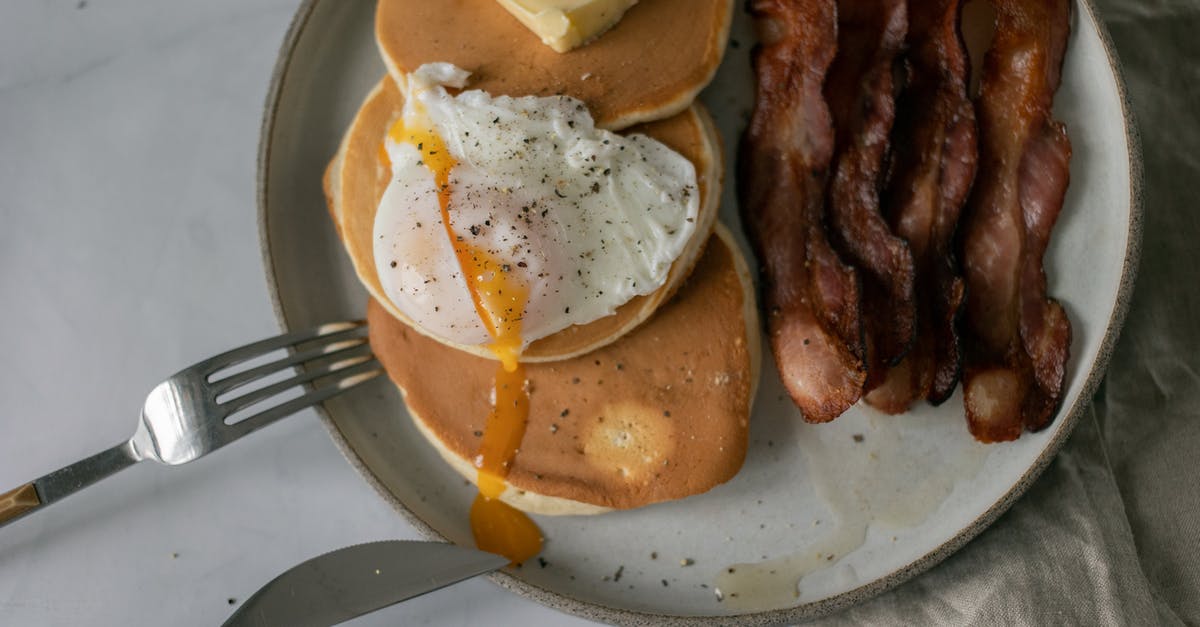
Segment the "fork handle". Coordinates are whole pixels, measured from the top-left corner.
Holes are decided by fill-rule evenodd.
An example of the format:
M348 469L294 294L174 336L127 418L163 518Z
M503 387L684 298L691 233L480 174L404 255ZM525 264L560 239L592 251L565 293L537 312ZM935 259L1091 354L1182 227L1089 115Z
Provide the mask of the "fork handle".
M140 461L141 457L129 442L125 442L50 473L8 492L0 494L0 527L45 507L122 470Z
M33 483L29 483L0 495L0 524L13 520L42 505Z

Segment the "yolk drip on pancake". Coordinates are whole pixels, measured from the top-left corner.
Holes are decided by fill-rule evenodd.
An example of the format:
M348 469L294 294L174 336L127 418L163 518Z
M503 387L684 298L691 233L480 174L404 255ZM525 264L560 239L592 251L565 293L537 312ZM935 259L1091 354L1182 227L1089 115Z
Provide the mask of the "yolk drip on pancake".
M503 555L518 564L535 556L541 551L542 541L541 531L529 517L498 499L506 487L505 478L509 464L519 448L528 419L529 403L524 366L518 365L511 371L502 365L496 371L494 387L495 401L484 427L482 442L474 463L478 470L477 482L479 490L470 510L470 522L477 546L482 550Z
M521 321L528 297L529 288L511 277L509 266L489 251L467 243L455 233L450 216L450 173L457 163L415 99L420 124L406 125L403 119L392 125L388 135L394 142L411 144L418 150L424 164L434 175L442 221L480 319L492 339L489 347L500 362L495 374L493 407L486 421L479 451L475 459L479 492L471 508L470 521L477 546L481 549L503 555L516 564L538 555L542 545L541 531L529 517L498 499L506 488L505 477L522 441L528 419L529 401L524 368L519 361L522 348ZM382 153L386 166L389 162L385 149Z

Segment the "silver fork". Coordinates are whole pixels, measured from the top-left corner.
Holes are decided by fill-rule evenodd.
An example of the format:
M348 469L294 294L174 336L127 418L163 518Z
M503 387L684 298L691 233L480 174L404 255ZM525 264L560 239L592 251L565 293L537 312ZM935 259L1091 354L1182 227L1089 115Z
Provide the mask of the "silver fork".
M365 333L365 321L329 323L311 330L289 333L256 342L209 358L177 373L154 388L147 396L135 434L127 441L0 495L0 527L45 507L141 461L150 460L173 466L193 461L283 417L333 397L381 373L381 367L371 354ZM261 410L237 421L234 414L292 390L304 391L302 395ZM290 354L265 364L227 374L233 367L287 348ZM295 376L245 391L245 387L285 373L289 368Z

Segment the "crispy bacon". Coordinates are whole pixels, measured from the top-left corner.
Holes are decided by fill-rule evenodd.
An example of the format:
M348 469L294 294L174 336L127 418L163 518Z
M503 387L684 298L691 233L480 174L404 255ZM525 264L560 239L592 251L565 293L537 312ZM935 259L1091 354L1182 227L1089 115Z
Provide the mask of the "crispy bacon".
M897 366L889 370L883 384L866 396L867 402L888 413L901 413L921 397L937 405L949 397L957 383L961 369L960 343L956 328L965 288L958 272L953 240L959 217L975 176L978 157L974 110L968 95L970 63L959 27L963 0L926 0L909 5L908 55L909 81L899 100L893 139L893 168L882 209L893 230L910 244L917 270L917 337L910 353Z
M895 66L905 40L907 21L906 0L838 0L838 51L823 90L834 120L836 147L826 215L831 240L842 256L859 270L863 285L863 313L869 360L868 390L879 383L887 367L896 364L910 348L915 334L914 263L907 242L893 234L880 212L879 200L884 162L894 119Z
M754 55L757 82L755 110L740 148L739 181L742 217L761 264L766 322L771 344L785 387L808 422L825 422L837 417L860 398L866 375L860 306L860 289L856 272L840 260L828 241L822 221L825 187L834 146L834 132L821 89L836 49L836 9L834 0L751 0L750 9L757 19L762 42Z
M965 214L962 250L968 297L966 308L964 390L968 423L973 436L982 441L1013 440L1025 429L1035 431L1048 426L1061 402L1072 327L1061 304L1047 297L1042 259L1068 187L1070 145L1064 126L1051 118L1051 103L1058 86L1069 30L1069 0L991 0L996 16L996 31L985 61L978 107L981 155L980 174Z

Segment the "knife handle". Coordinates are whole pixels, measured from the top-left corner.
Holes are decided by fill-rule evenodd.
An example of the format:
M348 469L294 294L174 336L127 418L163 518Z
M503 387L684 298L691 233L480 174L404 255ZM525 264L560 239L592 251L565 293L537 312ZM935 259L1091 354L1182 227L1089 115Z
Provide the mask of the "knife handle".
M37 508L42 504L33 483L28 483L13 490L0 494L0 525L17 518Z

